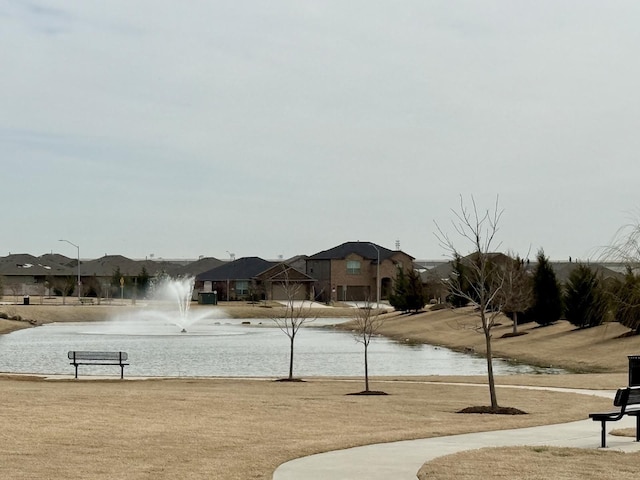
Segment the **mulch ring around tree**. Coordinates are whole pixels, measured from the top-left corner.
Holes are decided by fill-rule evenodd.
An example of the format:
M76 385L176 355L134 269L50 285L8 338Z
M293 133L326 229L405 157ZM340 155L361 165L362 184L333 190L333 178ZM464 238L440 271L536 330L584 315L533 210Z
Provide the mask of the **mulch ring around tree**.
M375 396L384 395L388 395L387 393L383 391L378 391L370 390L366 391L367 390L359 392L346 394L349 395L371 395Z
M274 380L276 382L299 382L304 383L305 381L305 380L298 378L282 378Z
M462 409L456 413L460 413L490 414L509 415L523 415L528 413L512 407L498 407L494 408L490 406L473 406Z
M529 333L527 332L509 332L504 334L499 338L511 338L526 335Z

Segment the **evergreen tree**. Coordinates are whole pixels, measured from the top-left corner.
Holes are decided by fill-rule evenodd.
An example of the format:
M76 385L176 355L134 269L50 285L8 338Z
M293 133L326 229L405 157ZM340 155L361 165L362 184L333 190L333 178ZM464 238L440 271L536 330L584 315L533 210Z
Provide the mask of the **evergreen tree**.
M422 280L419 273L412 268L408 273L406 277L407 288L406 291L406 301L405 301L407 310L414 312L417 312L423 309L426 303L423 287Z
M607 304L602 285L598 275L587 265L580 264L570 274L566 287L564 299L566 319L571 323L580 328L586 328L596 326L602 324L607 311Z
M142 268L137 278L137 282L138 294L139 296L144 298L146 295L149 287L150 281L150 276L144 265Z
M408 281L403 269L398 268L393 287L393 291L388 300L395 310L404 312L408 311L407 303Z
M452 272L449 278L449 294L447 297L447 302L451 304L454 308L459 308L465 306L469 303L468 295L472 291L469 279L468 267L464 265L462 258L459 254L455 253L452 263Z
M632 330L637 334L640 333L640 276L635 275L629 266L623 280L617 280L613 289L614 319L623 325Z
M549 261L545 256L543 250L539 250L537 258L537 265L534 271L533 278L533 303L529 313L534 320L541 325L548 325L558 320L562 314L562 302L561 289L556 277L555 273Z
M119 288L120 286L120 281L123 276L122 274L119 266L117 266L117 267L114 271L111 278L111 286Z

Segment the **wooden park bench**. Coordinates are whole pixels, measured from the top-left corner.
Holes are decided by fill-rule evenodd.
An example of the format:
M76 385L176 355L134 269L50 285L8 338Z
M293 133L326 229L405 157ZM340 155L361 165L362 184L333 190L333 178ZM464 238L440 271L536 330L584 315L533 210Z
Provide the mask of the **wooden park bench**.
M124 370L124 366L130 364L126 363L129 355L125 352L84 351L68 351L68 357L71 361L70 364L75 366L75 378L78 379L78 365L119 365L121 369L121 379L123 379Z
M87 304L94 304L94 299L92 298L80 298L79 300L82 305Z
M615 407L619 407L619 409L611 412L593 413L589 414L590 418L595 421L600 421L602 426L601 437L601 447L606 448L606 423L620 420L626 415L635 416L636 420L636 441L640 441L640 386L633 386L617 390L613 403Z

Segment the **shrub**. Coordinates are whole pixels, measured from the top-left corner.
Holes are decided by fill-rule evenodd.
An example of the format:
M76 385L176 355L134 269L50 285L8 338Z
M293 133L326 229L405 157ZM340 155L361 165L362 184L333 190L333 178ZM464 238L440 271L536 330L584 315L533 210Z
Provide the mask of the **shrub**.
M596 273L588 265L578 265L571 273L567 282L564 298L565 312L565 316L568 321L579 328L586 328L596 326L602 324L608 308L601 282Z

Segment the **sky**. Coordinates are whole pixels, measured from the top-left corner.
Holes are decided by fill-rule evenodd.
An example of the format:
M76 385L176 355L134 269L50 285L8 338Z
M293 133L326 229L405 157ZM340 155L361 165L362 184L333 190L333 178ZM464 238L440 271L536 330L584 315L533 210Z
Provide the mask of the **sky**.
M497 201L502 213L494 241L495 248L533 257L540 248L553 260L593 258L638 211L640 99L640 3L635 1L547 0L533 2L458 0L241 1L91 0L76 1L0 0L0 180L3 209L0 215L0 256L16 253L76 255L76 244L83 259L117 254L135 258L261 257L267 259L317 253L348 241L368 241L393 249L397 246L417 259L445 259L450 256L435 234L439 225L460 252L470 251L469 241L456 235L452 223L461 203L492 211Z

